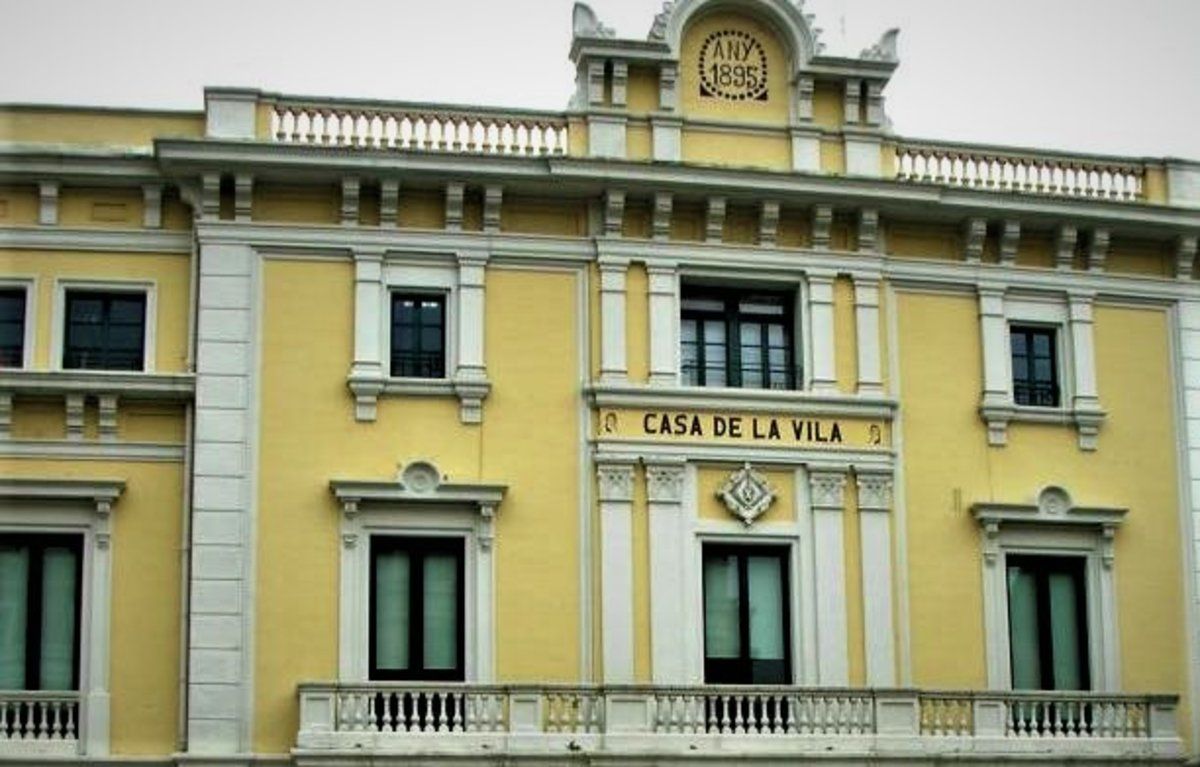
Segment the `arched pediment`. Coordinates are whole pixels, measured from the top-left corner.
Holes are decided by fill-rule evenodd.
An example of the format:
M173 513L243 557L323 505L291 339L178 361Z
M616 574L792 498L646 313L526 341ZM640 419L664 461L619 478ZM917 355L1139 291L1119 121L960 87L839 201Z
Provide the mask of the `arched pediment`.
M677 0L664 3L662 12L657 15L649 35L649 39L666 43L674 56L679 57L682 48L685 31L691 21L713 12L731 12L753 16L771 26L788 51L793 73L803 69L816 54L818 46L817 33L811 25L811 17L807 17L800 6L788 0Z

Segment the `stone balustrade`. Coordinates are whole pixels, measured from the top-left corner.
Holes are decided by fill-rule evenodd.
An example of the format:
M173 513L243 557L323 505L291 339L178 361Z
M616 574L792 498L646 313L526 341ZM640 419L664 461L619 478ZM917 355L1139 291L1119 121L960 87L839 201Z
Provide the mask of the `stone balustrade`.
M882 759L911 757L912 753L1003 757L1016 752L1100 760L1176 758L1182 753L1174 696L1120 695L1079 692L953 692L895 689L699 686L694 687L506 685L372 683L355 685L307 684L300 687L300 728L297 740L297 756L350 751L415 755L499 754L517 758L565 750L620 756L653 754L697 756L736 752L746 757L830 753Z
M1144 166L1138 161L1006 148L930 142L902 139L897 142L895 177L901 181L941 184L990 191L1123 201L1141 201L1144 197Z
M0 691L0 758L16 754L28 756L67 756L77 754L79 734L79 694L74 692Z
M515 110L495 110L479 107L461 109L440 105L362 101L337 102L276 96L268 102L270 110L270 139L276 143L450 153L496 154L526 156L562 156L568 153L567 119L562 114Z

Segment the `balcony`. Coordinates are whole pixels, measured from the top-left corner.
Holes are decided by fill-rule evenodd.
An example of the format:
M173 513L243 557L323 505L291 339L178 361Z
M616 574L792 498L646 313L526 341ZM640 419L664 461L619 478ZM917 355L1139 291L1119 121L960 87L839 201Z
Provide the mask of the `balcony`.
M54 692L0 691L0 762L8 757L55 757L74 756L79 753L79 694L74 692Z
M1010 757L1080 759L1121 763L1131 760L1177 761L1182 753L1174 696L1077 693L953 692L900 689L826 689L787 687L739 687L551 686L370 683L357 685L307 684L300 686L300 726L295 754L298 765L351 754L405 757L486 756L519 763L555 754L642 758L707 759L721 755L767 760L807 755L879 760L939 757L1001 760Z

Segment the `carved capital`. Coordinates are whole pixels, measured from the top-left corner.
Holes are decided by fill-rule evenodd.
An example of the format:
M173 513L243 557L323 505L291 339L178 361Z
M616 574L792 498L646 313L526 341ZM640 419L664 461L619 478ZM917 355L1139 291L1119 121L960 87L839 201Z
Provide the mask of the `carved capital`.
M596 469L598 482L599 500L603 502L631 502L633 495L633 468L631 464L615 463L599 464Z
M892 504L893 478L891 474L875 473L863 473L857 475L856 479L858 494L858 506L861 511L890 511Z
M859 211L858 226L858 239L857 248L859 252L874 253L878 251L880 216L878 210L873 208L865 208Z
M626 198L625 191L612 189L606 191L603 230L604 237L621 237L623 230L623 223Z
M708 197L705 236L706 241L718 243L723 240L724 226L727 210L727 201L725 197L717 196Z
M842 511L845 505L844 494L847 478L845 472L827 471L809 471L810 494L812 507L818 509Z
M682 501L684 477L684 466L680 464L647 464L645 468L648 500L652 503L678 503Z
M1002 229L1000 243L1000 263L1004 265L1014 265L1020 242L1021 226L1020 222L1015 220L1009 220L1004 222Z
M964 227L965 253L965 260L969 263L977 263L981 261L987 229L987 221L983 218L969 218Z
M653 239L661 241L669 240L670 235L670 228L673 205L673 196L669 193L657 193L654 198L653 223Z
M812 248L820 250L826 250L830 248L831 242L831 232L833 216L833 209L831 205L825 204L819 204L813 207L812 240Z
M759 245L765 247L773 247L777 246L778 230L780 219L780 202L773 200L766 200L761 203L759 223Z

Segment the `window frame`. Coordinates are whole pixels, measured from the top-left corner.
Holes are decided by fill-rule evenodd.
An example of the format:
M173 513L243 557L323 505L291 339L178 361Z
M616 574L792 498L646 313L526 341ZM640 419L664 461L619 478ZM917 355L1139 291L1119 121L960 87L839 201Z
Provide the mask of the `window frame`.
M1065 572L1067 567L1056 567L1072 561L1070 574L1080 597L1073 619L1080 630L1077 651L1082 661L1083 690L1091 690L1091 665L1089 613L1090 605L1088 586L1087 560L1085 556L1066 556L1046 553L1026 554L1013 551L1005 554L1005 576L1009 578L1009 571L1014 565L1014 559L1024 563L1037 563L1026 567L1034 572L1037 594L1037 626L1039 649L1039 663L1042 677L1039 687L1032 689L1046 691L1058 691L1053 685L1052 677L1054 665L1050 608L1048 602L1048 575L1054 572ZM1012 673L1012 603L1008 598L1008 620L1010 671L1010 685ZM1048 677L1052 680L1047 684Z
M122 281L79 279L56 279L55 284L55 299L53 319L50 368L54 371L71 373L135 375L141 373L154 373L156 368L157 284L153 281L132 280ZM100 368L67 368L64 364L68 318L66 314L68 293L75 291L109 293L140 293L144 295L145 305L142 366L140 370L120 370Z
M368 680L373 681L433 681L466 682L466 547L468 543L465 536L401 535L377 532L369 535L368 574L369 607L368 624ZM423 556L428 553L450 551L454 553L457 570L458 590L456 597L457 630L456 643L457 665L451 670L431 670L423 668L397 671L382 671L377 664L377 635L375 628L377 613L378 595L375 565L378 556L383 550L417 552ZM417 648L424 649L423 641L419 644L412 642L412 638L421 634L423 616L414 621L413 616L418 616L423 605L421 599L410 599L410 667ZM410 595L420 595L424 575L422 571L418 579L410 580Z
M1063 384L1067 380L1065 358L1066 344L1063 336L1067 329L1065 325L1053 323L1017 320L1009 320L1007 344L1009 367L1009 387L1014 406L1019 409L1046 411L1062 411L1066 409L1066 402L1069 389ZM1052 340L1051 347L1051 374L1056 402L1052 405L1042 405L1018 402L1017 391L1018 383L1013 366L1013 337L1018 334L1024 334L1028 342L1035 336L1049 334ZM1029 386L1033 386L1032 375L1024 383ZM1030 347L1029 360L1032 364L1032 351Z
M24 294L24 308L22 338L22 358L19 365L6 367L0 366L0 371L9 370L27 370L33 367L36 338L36 328L37 280L32 277L0 277L0 290L22 290Z
M450 291L443 289L411 289L404 287L390 287L387 296L387 377L392 380L401 381L445 381L450 379L451 375L450 347L452 334L450 330ZM423 300L436 298L440 305L442 316L441 339L441 363L442 371L440 376L401 376L395 374L396 348L394 312L397 300L403 297Z
M392 387L410 384L416 387L429 386L444 386L446 395L452 393L450 385L458 366L457 340L459 323L457 269L449 266L402 264L384 264L381 288L383 297L379 319L380 357L385 367L384 376ZM442 296L444 313L443 341L444 345L443 376L439 378L405 377L392 375L391 359L393 346L391 317L393 296L399 294Z
M803 391L811 388L812 349L805 332L811 325L804 283L795 281L759 281L720 286L712 284L717 280L729 283L729 276L700 272L686 272L679 275L677 285L677 304L675 310L675 350L677 385L696 390L780 393ZM739 299L756 294L779 297L783 303L783 324L787 334L787 370L788 386L781 389L742 386L741 347L738 317L742 316L736 307ZM683 353L683 325L688 313L723 318L725 327L726 383L722 386L711 386L704 383L688 384L684 378ZM725 305L720 313L684 309L684 302L696 298L718 300ZM703 325L698 328L698 345L703 346ZM765 358L767 378L769 382L769 356Z

